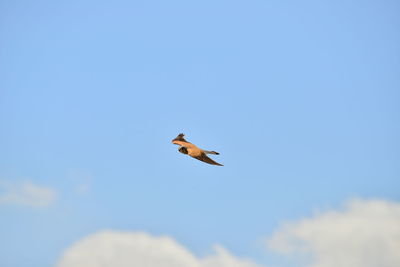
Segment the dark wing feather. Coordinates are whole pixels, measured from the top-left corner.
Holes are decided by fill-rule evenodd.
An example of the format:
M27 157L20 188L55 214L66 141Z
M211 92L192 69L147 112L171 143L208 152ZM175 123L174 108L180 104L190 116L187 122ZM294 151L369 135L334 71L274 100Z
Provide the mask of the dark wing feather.
M223 165L216 162L210 158L204 153L203 153L198 156L194 157L195 158L201 161L205 162L209 164L221 166L223 166Z
M184 134L180 133L182 134L180 134L173 140L180 141L187 142L184 138Z

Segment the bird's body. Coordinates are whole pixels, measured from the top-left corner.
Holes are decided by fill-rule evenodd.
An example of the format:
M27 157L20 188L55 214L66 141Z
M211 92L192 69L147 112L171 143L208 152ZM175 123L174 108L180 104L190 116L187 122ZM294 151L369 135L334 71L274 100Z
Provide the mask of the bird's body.
M223 165L216 162L207 156L206 154L213 154L218 155L219 153L214 151L210 151L204 150L191 143L187 141L183 138L184 134L179 134L176 138L172 140L173 145L174 144L179 145L179 152L184 153L182 154L187 154L192 157L207 163L210 164L214 165L223 166Z

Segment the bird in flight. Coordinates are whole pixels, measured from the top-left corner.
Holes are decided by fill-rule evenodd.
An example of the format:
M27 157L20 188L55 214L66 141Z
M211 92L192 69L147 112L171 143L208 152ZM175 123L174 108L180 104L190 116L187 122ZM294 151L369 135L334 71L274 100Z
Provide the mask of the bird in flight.
M207 156L207 154L210 154L219 155L219 153L214 151L209 151L198 148L197 146L189 142L184 139L184 134L181 133L174 139L172 141L173 144L179 145L178 151L184 154L186 154L194 158L207 163L210 164L214 165L223 166L222 164L216 162Z

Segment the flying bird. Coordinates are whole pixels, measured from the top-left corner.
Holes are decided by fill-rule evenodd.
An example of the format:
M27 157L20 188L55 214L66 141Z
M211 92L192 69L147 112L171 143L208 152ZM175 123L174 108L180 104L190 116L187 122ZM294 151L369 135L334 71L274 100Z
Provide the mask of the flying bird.
M172 141L173 144L179 145L178 151L184 154L186 154L194 158L207 163L210 164L214 165L223 166L222 164L216 162L207 156L207 154L219 155L219 153L214 151L209 151L198 148L197 146L189 142L184 139L184 135L185 134L181 133L174 139Z

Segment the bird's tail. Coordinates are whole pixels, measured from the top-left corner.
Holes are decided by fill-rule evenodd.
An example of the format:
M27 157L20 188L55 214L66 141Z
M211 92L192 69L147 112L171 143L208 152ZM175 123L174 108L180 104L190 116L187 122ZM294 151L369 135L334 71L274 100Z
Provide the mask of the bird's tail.
M214 151L205 151L207 150L203 151L207 154L210 154L219 155L219 153Z

